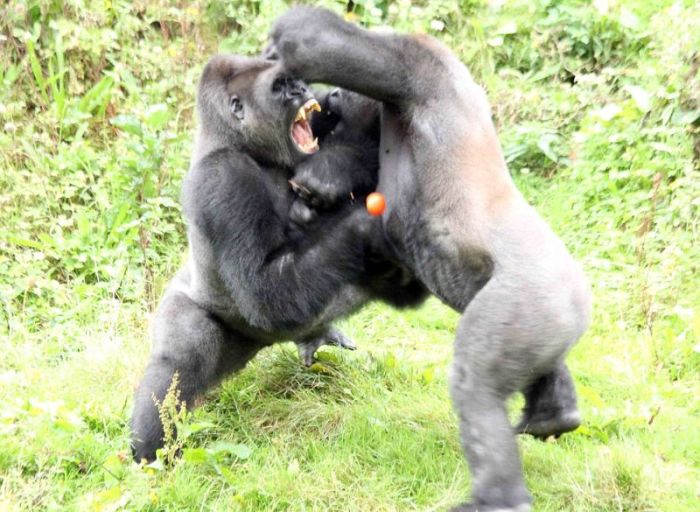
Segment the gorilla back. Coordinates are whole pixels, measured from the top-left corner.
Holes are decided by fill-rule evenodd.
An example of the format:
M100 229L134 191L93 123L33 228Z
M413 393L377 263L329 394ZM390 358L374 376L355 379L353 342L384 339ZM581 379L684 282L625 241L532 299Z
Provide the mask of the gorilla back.
M334 227L303 238L287 236L288 212L294 196L287 183L295 165L319 150L307 117L317 103L305 84L283 72L278 62L230 56L216 56L206 65L199 85L197 103L200 124L191 166L183 187L184 212L188 222L189 261L168 286L153 322L153 348L144 376L136 392L132 426L132 445L136 460L152 460L162 443L163 429L155 401L162 401L176 371L179 376L180 397L190 407L196 396L230 372L242 367L261 348L279 340L294 339L317 346L313 341L324 337L339 342L338 333L326 326L335 317L348 313L367 298L349 283L360 281L365 261L365 241L382 237L380 222L368 216L362 208L340 209L325 220Z
M463 315L457 333L451 383L453 401L459 415L462 442L473 476L472 501L455 509L462 511L529 511L531 499L523 481L517 447L504 405L507 395L523 390L527 403L518 430L539 436L556 435L576 428L580 422L572 380L564 363L565 354L587 328L590 305L589 291L582 272L558 238L517 191L508 173L483 90L475 84L466 68L445 46L425 35L410 36L370 32L346 22L328 10L295 8L279 18L273 30L271 53L276 53L290 72L310 82L322 82L352 90L382 102L379 189L388 199L383 218L385 232L396 250L396 256L436 295Z

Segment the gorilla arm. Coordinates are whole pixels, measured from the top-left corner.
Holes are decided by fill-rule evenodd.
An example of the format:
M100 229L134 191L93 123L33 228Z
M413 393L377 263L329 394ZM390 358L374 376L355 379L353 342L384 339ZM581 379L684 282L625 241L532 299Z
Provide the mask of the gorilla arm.
M271 34L272 43L267 53L272 56L281 57L286 68L294 75L302 77L308 82L326 83L348 89L387 103L400 104L413 96L411 89L415 82L415 73L411 73L413 66L405 61L409 55L411 59L426 52L420 45L414 44L411 38L370 32L344 21L337 15L329 11L307 7L297 7L290 10L277 20ZM323 26L323 30L315 29Z
M207 267L217 272L217 277L250 326L266 331L287 333L314 325L330 301L347 282L357 279L363 269L364 241L373 225L380 226L359 209L348 216L341 213L334 230L321 233L310 243L290 243L285 235L286 222L274 208L275 199L270 191L269 177L252 160L231 151L222 150L209 155L198 163L185 180L183 195L186 214L191 224L209 243L213 261Z

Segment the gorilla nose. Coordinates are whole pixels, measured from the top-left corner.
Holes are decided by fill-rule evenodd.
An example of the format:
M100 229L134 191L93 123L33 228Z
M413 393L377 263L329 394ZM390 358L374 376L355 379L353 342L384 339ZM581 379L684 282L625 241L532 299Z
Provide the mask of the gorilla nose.
M309 89L302 82L298 81L290 81L286 90L286 95L287 99L293 99L302 96L306 95Z

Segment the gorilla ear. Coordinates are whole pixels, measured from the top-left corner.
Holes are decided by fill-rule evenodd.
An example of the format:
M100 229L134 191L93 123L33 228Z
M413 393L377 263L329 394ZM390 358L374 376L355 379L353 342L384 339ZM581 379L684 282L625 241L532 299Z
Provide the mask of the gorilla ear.
M279 55L277 51L277 49L274 43L275 42L270 42L263 52L263 58L267 60L272 60L274 61L279 60Z
M229 100L229 105L230 113L238 119L242 121L244 118L244 109L243 104L240 99L237 95L232 95Z

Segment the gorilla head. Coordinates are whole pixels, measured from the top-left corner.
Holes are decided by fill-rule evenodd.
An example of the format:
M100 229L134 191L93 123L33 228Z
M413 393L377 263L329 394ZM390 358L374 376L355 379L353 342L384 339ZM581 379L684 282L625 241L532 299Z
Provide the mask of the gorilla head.
M306 84L284 72L278 62L261 59L229 55L219 55L210 60L203 72L198 91L198 116L207 123L201 123L196 152L202 156L215 147L234 147L258 161L279 166L292 167L306 156L315 153L320 147L309 122L311 113L320 110L319 104Z
M338 119L338 124L337 129L350 129L357 133L361 133L373 139L379 140L379 117L381 104L377 101L352 91L339 88L335 88L328 93L322 100L322 104L324 111L328 111L329 115Z

